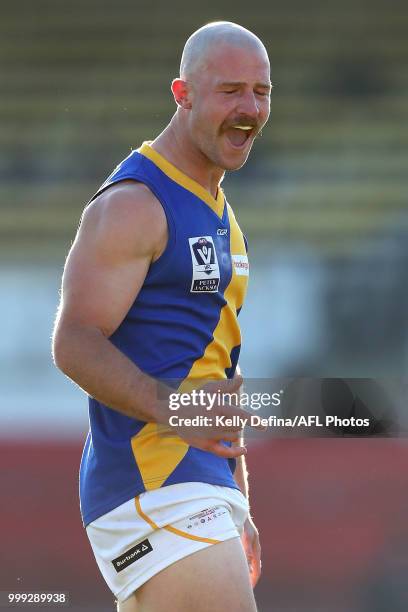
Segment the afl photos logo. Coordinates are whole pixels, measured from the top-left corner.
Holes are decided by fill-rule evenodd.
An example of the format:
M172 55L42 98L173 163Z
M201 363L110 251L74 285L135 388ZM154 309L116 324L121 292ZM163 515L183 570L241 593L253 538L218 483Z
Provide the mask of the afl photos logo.
M213 240L211 236L206 236L202 237L195 237L189 238L189 242L192 261L192 277L191 292L203 293L206 292L217 292L219 287L220 278L220 274L217 256Z

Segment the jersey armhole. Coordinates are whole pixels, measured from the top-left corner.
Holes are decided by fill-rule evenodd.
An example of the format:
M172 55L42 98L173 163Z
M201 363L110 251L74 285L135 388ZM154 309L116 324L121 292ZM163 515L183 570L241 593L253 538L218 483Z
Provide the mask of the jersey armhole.
M161 205L166 216L168 232L168 238L166 246L163 252L158 259L151 263L147 274L146 279L154 278L161 270L167 266L171 259L173 253L175 253L175 248L177 240L176 231L176 224L170 207L166 205L165 200L160 193L156 186L146 181L142 181L151 190Z

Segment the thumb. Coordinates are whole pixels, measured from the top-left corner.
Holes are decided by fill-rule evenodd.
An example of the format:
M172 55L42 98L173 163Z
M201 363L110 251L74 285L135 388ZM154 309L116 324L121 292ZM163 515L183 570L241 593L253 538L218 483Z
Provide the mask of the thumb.
M236 375L234 378L230 379L223 379L221 382L220 389L222 392L229 393L236 391L242 386L243 382L243 377L240 375Z
M204 388L207 392L214 393L218 392L225 393L231 393L238 390L243 384L243 379L241 375L238 375L231 379L224 379L216 380L209 382L205 384Z

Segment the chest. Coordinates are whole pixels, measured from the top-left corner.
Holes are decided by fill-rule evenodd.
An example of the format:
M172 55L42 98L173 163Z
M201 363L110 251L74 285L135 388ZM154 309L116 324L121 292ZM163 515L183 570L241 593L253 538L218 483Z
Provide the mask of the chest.
M238 309L242 304L248 283L249 267L244 237L231 208L226 203L222 217L220 218L209 206L193 201L172 207L172 239L166 255L167 261L159 276L154 281L183 296L207 300L214 296L224 295L227 289Z

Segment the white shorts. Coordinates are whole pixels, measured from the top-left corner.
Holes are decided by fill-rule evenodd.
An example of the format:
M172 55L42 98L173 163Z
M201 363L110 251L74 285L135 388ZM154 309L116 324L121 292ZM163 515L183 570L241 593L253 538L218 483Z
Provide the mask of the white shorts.
M228 539L240 536L249 510L247 500L240 491L227 487L197 482L190 482L167 486L151 491L146 492L128 501L89 524L86 529L98 566L107 584L120 603L129 597L143 584L153 576L176 561L206 547Z

